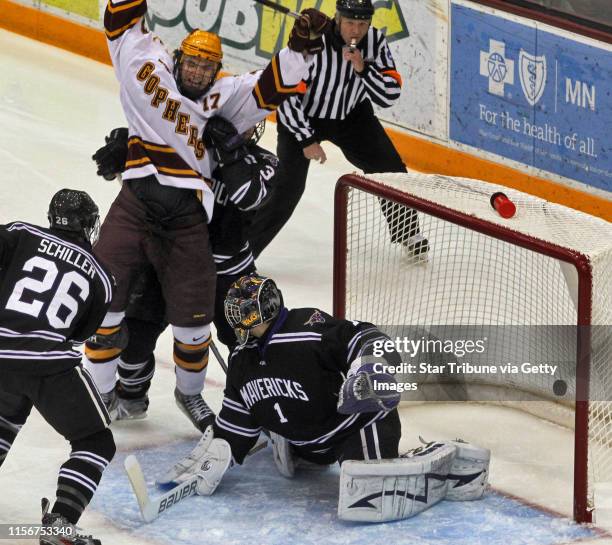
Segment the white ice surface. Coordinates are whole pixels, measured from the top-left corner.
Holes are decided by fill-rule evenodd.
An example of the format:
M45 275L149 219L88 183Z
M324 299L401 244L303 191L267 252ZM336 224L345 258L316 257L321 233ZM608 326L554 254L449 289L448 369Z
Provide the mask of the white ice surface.
M259 479L273 484L266 490L234 500L226 492L218 497L209 519L204 498L193 499L190 510L165 515L158 534L138 521L136 507L121 471L121 461L126 453L139 449L145 467L173 460L173 444L181 455L199 436L173 403L173 372L170 337L166 332L160 340L156 353L158 365L150 396L152 401L147 420L112 425L119 451L100 488L98 496L79 523L106 544L137 545L177 542L194 543L210 543L310 543L309 534L320 543L524 543L528 544L569 543L586 534L563 519L538 515L526 526L521 526L521 509L512 506L503 516L498 511L506 499L493 493L486 504L463 504L454 511L449 503L405 525L387 525L383 532L364 528L362 542L355 527L342 526L336 521L333 491L337 477L332 470L326 487L303 478L290 487L275 474L266 449L252 462ZM119 188L115 182L105 182L96 176L91 156L111 128L125 124L118 98L118 86L110 67L4 31L0 33L0 224L17 219L44 224L49 199L59 188L70 187L88 190L105 214ZM416 446L419 434L428 439L463 437L484 444L493 450L491 479L495 487L567 515L571 512L572 433L508 409L475 406L436 405L402 409L403 434L402 447ZM305 195L291 221L257 263L261 272L277 279L289 307L316 306L331 311L332 287L333 188L339 175L355 170L330 143L324 144L329 159L325 165L312 164ZM0 472L0 523L32 523L39 520L39 498L54 495L57 468L68 455L68 445L34 411L15 443ZM224 375L214 362L210 365L206 393L213 410L220 408ZM252 473L247 464L228 481L247 485ZM272 150L275 146L275 126L270 123L262 144ZM238 502L239 512L223 513L224 499ZM226 541L223 524L233 524L238 533ZM301 495L314 502L312 512L295 498ZM254 515L259 538L250 540ZM469 531L456 523L473 518ZM261 504L268 505L269 517L262 516ZM249 518L250 501L259 503ZM125 521L117 506L125 504ZM507 534L514 523L518 536ZM323 494L319 503L316 499L319 485ZM299 528L312 528L301 535ZM23 545L34 541L18 540Z

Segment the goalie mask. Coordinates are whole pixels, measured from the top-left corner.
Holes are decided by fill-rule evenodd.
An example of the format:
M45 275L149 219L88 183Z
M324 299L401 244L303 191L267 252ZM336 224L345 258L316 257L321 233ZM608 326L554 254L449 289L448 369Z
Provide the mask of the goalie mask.
M174 53L174 67L173 72L179 91L188 98L196 100L202 97L214 83L221 66L223 55L220 38L216 34L201 30L193 30L182 42L179 48Z
M82 240L94 244L98 235L100 224L98 207L88 194L83 191L68 189L62 189L55 194L50 203L48 211L48 217L50 228L74 233Z
M240 345L245 344L249 337L249 331L259 325L274 319L279 313L283 306L282 296L274 281L269 278L255 274L251 274L242 277L232 284L226 296L224 303L224 308L226 320L233 328Z

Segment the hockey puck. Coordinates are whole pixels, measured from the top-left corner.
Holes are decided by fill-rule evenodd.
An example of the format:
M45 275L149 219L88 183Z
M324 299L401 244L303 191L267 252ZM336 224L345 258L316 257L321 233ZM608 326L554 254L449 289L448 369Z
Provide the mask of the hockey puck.
M567 383L563 380L561 379L557 379L553 384L553 391L555 395L559 396L563 396L566 394L567 390Z
M502 192L495 192L491 197L490 202L492 207L503 217L507 219L513 217L516 212L516 208L513 202Z

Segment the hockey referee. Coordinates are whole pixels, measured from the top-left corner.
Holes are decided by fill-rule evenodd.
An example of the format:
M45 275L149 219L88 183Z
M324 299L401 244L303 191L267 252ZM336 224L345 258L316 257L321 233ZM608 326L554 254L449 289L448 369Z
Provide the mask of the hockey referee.
M336 144L351 163L366 173L385 172L406 172L406 167L373 111L372 102L381 107L390 107L400 96L402 82L384 34L370 24L375 10L371 0L337 0L335 18L330 28L323 36L324 49L316 55L305 81L307 88L305 94L295 94L277 109L278 129L277 154L280 162L275 189L271 197L256 214L251 230L250 243L256 257L266 247L290 218L304 191L310 161L315 160L324 163L327 157L320 143L327 140ZM425 254L428 249L427 240L421 235L416 214L413 210L381 200L381 206L388 222L392 241L405 245L412 255Z

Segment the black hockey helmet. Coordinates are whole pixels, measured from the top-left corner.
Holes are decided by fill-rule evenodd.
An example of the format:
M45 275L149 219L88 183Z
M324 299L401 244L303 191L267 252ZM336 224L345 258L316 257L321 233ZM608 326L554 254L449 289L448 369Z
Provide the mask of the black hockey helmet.
M283 306L282 294L272 279L253 273L241 277L230 286L224 302L225 318L234 330L240 345L244 344L248 339L250 329L275 318L279 313Z
M99 211L98 207L89 195L84 191L69 189L62 189L53 196L49 205L48 214L49 224L50 228L75 233L79 238L92 244L94 243L97 237L99 229Z
M341 16L352 19L367 20L372 19L374 12L374 8L371 0L337 0L336 5L336 12Z

